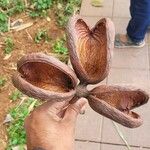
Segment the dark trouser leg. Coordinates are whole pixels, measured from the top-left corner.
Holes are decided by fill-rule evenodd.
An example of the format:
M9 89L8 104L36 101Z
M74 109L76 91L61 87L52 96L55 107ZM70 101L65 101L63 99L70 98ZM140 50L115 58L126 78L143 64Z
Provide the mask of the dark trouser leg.
M139 42L143 40L144 40L147 29L150 24L150 0L131 0L130 12L131 14L131 20L129 22L127 29L127 34L131 39L131 40L135 42Z

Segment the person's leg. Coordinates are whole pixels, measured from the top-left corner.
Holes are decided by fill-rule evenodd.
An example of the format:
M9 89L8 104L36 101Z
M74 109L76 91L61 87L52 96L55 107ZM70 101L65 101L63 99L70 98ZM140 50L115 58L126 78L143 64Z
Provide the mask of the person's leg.
M115 46L119 48L130 47L143 47L145 44L144 38L149 25L150 25L150 0L131 0L130 10L131 16L131 20L129 22L127 29L127 35L119 35L121 34L116 35L115 42Z
M140 42L144 40L146 32L150 23L150 0L131 0L131 5L130 9L131 13L131 20L129 22L127 29L127 34L133 42Z

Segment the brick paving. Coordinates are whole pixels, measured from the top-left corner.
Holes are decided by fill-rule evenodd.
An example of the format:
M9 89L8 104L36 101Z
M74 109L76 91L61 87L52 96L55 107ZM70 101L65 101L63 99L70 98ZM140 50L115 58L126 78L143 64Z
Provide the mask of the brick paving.
M146 36L146 44L144 48L138 49L114 49L114 54L112 62L112 67L109 75L107 79L102 83L111 84L117 84L121 85L128 84L137 86L145 89L150 91L150 34L150 30ZM96 113L88 107L88 108L84 116L80 115L78 119L77 125L76 136L76 150L127 150L127 148L116 130L112 121ZM80 13L84 18L88 24L91 28L100 18L104 17L108 17L112 19L115 25L116 33L126 33L126 27L130 18L129 10L130 0L104 0L104 7L94 7L90 5L91 0L83 0L81 9ZM118 125L121 131L131 147L131 150L146 150L150 149L150 116L149 118L150 110L150 103L149 103L143 107L136 109L136 110L142 117L144 121L143 125L141 127L134 129L129 129L122 126Z

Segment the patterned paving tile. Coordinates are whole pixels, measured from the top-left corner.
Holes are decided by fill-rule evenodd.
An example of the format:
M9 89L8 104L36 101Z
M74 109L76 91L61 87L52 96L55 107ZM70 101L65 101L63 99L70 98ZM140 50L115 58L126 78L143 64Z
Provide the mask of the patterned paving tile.
M81 115L78 117L76 131L76 139L88 140L95 141L100 141L101 139L101 135L102 119L103 117L97 113L95 112L88 106L88 107L84 115Z
M135 129L131 129L124 127L120 125L118 125L120 129L123 134L123 135L130 145L135 146L150 147L149 138L150 140L149 128L150 124L149 117L148 118L150 111L150 105L146 105L140 108L136 109L136 113L137 111L142 117L144 121L143 125L142 126ZM103 123L102 138L102 142L112 143L117 144L124 144L124 143L118 134L117 131L114 126L111 120L104 118Z
M118 18L113 18L113 20L115 27L116 33L120 33L123 34L124 33L125 34L126 33L126 29L129 21L131 19L129 18L122 18L116 17Z
M122 68L139 69L147 69L149 68L149 64L148 49L148 45L146 45L146 46L140 49L114 49L114 54L112 60L112 67Z
M104 0L104 2L103 7L93 7L91 4L91 0L83 0L82 3L80 14L84 16L103 16L112 17L113 4L113 0Z
M147 45L142 49L127 49L129 50L121 49L123 50L115 49L114 54L112 66L113 67L110 72L108 79L108 84L128 84L135 85L142 88L150 90L150 76L149 65L150 61L148 57L150 57L150 33L146 36ZM76 137L80 139L87 140L101 141L106 143L123 144L124 143L119 136L111 120L101 117L89 108L88 109L87 114L79 117L77 128L78 129ZM83 0L81 11L81 15L83 15L86 20L91 27L102 17L108 17L113 18L116 30L116 33L126 33L126 29L128 22L130 18L129 10L130 0L104 0L104 7L98 8L92 7L89 0ZM150 136L149 132L150 122L149 116L150 112L150 102L148 104L142 107L135 110L143 117L144 123L141 127L134 129L129 129L119 125L120 129L130 145L139 146L150 147ZM127 148L123 146L109 145L104 144L100 145L102 150L124 150ZM139 148L132 148L132 150L142 150ZM93 129L91 131L91 127L96 127ZM101 126L103 122L102 131ZM93 119L96 121L92 121L91 118ZM93 150L95 148L89 148ZM148 50L148 45L149 47L149 53ZM100 131L102 133L102 137L101 135Z
M144 89L149 91L150 83L150 77L149 70L145 70L131 69L122 69L112 68L109 75L108 80L108 84L112 84L127 85L135 86L139 87L144 88Z
M114 6L113 13L113 17L128 17L126 18L130 17L129 11L130 1L131 0L114 0Z
M86 142L82 142L76 141L75 145L76 143L75 148L75 150L100 150L100 143L96 143Z
M101 150L127 150L129 149L125 146L114 145L106 144L101 144ZM144 149L140 148L131 147L131 150L142 150Z
M149 132L150 122L149 115L147 114L150 114L150 103L147 104L135 110L136 112L140 114L144 121L143 125L141 127L134 129L129 129L124 127L120 125L119 126L120 129L130 145L141 146L150 147L150 141L149 143L150 136ZM149 85L150 80L149 79L149 71L147 70L143 70L125 69L114 69L114 67L111 71L110 75L108 78L108 84L127 84L136 85L139 87L141 87L146 89L150 91ZM103 121L102 136L102 140L103 142L124 144L123 142L116 131L113 124L111 120L105 118Z

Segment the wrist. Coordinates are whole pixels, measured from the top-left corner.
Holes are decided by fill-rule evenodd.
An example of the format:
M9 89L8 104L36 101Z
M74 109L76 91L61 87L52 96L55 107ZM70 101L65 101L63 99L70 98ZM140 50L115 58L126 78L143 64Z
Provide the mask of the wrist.
M64 143L57 142L56 144L49 145L51 144L40 144L43 146L35 146L31 148L27 147L29 148L26 150L74 150L74 143L67 143L67 141Z
M31 150L47 150L41 147L35 147Z
M55 147L48 149L47 149L40 147L35 147L31 150L74 150L74 148L72 146L68 147L70 146L65 147L67 146L60 147L59 145L59 147Z

